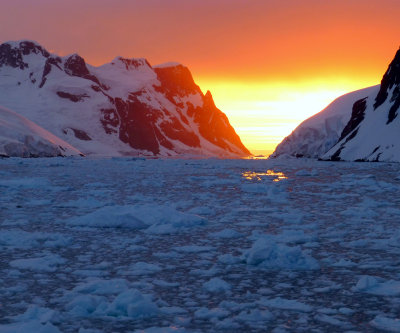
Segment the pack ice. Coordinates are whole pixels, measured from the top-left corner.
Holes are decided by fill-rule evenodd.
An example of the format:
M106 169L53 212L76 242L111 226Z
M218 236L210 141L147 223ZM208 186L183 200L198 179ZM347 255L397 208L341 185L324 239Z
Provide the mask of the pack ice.
M400 201L399 197L400 167L398 163L336 163L308 159L272 160L198 160L118 158L78 158L24 159L11 157L0 161L0 332L339 332L399 332L400 280L399 268L400 242Z

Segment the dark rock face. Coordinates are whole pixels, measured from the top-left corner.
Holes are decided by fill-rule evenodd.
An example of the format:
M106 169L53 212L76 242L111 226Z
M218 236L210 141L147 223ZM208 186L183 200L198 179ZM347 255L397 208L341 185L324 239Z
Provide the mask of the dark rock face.
M41 96L49 100L54 100L54 95L59 99L60 105L54 105L55 110L62 110L63 120L76 109L81 113L92 112L94 122L98 123L107 135L116 137L122 142L137 150L147 151L155 155L161 154L168 155L187 152L192 153L224 154L249 155L249 153L230 124L226 115L216 107L210 92L204 95L194 81L189 69L182 65L176 65L153 68L145 59L128 59L119 57L104 70L100 68L93 69L77 54L62 58L51 54L39 45L32 42L13 42L0 45L0 67L7 66L22 70L30 67L29 58L23 58L29 54L36 54L35 66L27 74L27 81L22 74L23 82L32 83L29 87L24 83L26 89L37 91L37 97L41 102ZM92 141L100 136L89 131L97 127L84 123L75 123L68 119L62 132L68 142L72 130L75 137L82 141ZM79 93L73 93L69 88L79 88ZM113 74L111 79L107 76L113 70ZM84 121L92 118L85 116ZM61 78L61 85L56 81ZM37 118L43 120L43 115ZM58 75L52 75L56 71ZM122 80L117 76L121 75Z
M399 89L400 81L400 50L398 50L394 58L383 77L381 84L381 88L375 100L374 107L375 111L379 107L386 101L389 96L389 91L395 87L390 102L393 102L388 114L387 124L391 123L397 116L397 112L400 106L400 93Z
M77 102L85 100L83 99L90 97L86 94L78 94L80 95L71 94L66 92L60 91L56 91L57 95L62 98L68 99L73 102Z
M92 81L100 85L98 78L90 73L83 58L76 54L69 56L64 65L64 69L67 74L73 76L75 76L87 79Z
M229 144L225 141L227 141L234 145L239 147L248 154L250 153L241 142L240 138L232 128L226 115L219 110L215 105L211 94L208 90L203 98L204 106L202 110L197 109L194 113L194 120L199 126L200 134L209 141L218 146L224 149L229 149Z
M75 137L80 140L86 141L90 141L92 140L89 136L85 131L73 128L66 128L62 131L66 134L68 133L68 130L72 130L74 134Z
M21 69L27 68L28 64L24 62L22 57L22 53L20 50L16 50L11 47L11 45L7 44L4 44L0 45L0 67L5 66L9 66L15 68L19 67Z
M341 136L338 141L340 141L343 139L356 129L360 124L364 118L365 116L365 112L367 104L366 102L368 98L364 98L355 102L352 109L352 113L350 121L347 124L343 130ZM350 140L351 138L350 137L346 140ZM351 135L355 135L356 132Z

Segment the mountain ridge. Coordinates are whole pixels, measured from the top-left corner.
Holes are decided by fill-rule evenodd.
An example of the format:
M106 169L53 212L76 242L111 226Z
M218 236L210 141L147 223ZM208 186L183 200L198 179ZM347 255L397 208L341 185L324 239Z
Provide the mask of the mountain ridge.
M176 63L152 67L146 59L117 57L109 63L97 67L87 64L83 58L76 53L63 57L52 54L39 44L33 41L22 40L0 44L0 104L11 109L41 126L72 145L86 154L105 155L132 155L173 156L190 154L203 156L234 157L250 155L224 113L217 108L209 91L204 95L194 81L188 68Z

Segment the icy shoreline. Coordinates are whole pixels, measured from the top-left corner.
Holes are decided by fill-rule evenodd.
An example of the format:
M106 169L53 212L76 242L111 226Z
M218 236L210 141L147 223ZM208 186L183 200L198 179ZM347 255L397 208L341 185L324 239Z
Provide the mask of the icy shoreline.
M399 330L400 276L399 272L400 234L397 227L400 220L400 165L387 163L338 163L307 160L149 160L126 158L98 159L85 158L21 159L0 159L0 332L63 332L132 331L146 329L151 332L208 331L350 331Z

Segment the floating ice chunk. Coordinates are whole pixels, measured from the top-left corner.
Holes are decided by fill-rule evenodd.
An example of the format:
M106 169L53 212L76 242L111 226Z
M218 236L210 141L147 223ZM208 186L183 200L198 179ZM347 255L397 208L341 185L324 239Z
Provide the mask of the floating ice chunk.
M281 182L274 182L268 183L258 182L256 183L247 183L241 185L241 190L246 193L251 193L263 195L273 202L280 203L288 202L288 195L286 191L286 185Z
M159 266L154 264L143 262L138 262L136 263L130 267L130 274L135 275L147 275L156 273L161 271L163 269Z
M199 309L194 313L195 318L204 319L222 318L226 317L231 313L226 310L225 310L218 308L214 308L210 309L203 307Z
M299 246L293 247L277 244L269 237L264 237L255 241L252 247L248 250L244 251L242 258L247 264L269 269L278 269L301 270L316 270L320 267L316 259L304 253Z
M223 230L211 234L211 237L224 239L237 238L243 237L243 234L240 233L235 230L231 229L223 229Z
M317 240L317 237L314 235L305 234L303 230L284 230L283 232L275 237L277 241L285 243L297 244L301 244Z
M371 326L372 326L378 329L390 332L400 332L400 319L395 319L386 317L381 315L378 315L370 322Z
M53 255L47 255L42 257L22 259L17 259L10 262L9 265L14 268L30 270L40 272L53 272L57 270L58 266L65 263L65 259L57 255L51 254Z
M61 332L57 327L50 323L43 324L38 321L28 321L30 322L25 322L9 324L5 325L0 325L0 332L3 333L29 333L33 332L38 333L61 333Z
M34 320L38 321L43 324L48 322L57 323L60 321L60 317L58 312L54 310L47 308L39 307L35 305L30 305L24 314L19 315L13 318L17 321L21 321L25 322Z
M223 254L225 255L221 255L218 257L218 261L224 264L230 265L239 263L242 261L240 257L234 256L231 254Z
M230 290L231 289L231 285L225 281L217 277L214 277L207 282L203 284L203 288L209 292L212 293L224 293Z
M73 289L73 291L81 293L90 294L103 295L116 294L128 289L127 281L123 279L113 279L109 280L94 280L78 286Z
M215 211L209 207L202 206L198 206L189 210L188 213L193 214L199 215L202 216L210 216L215 214Z
M150 318L156 316L160 313L160 310L156 304L151 300L150 296L144 295L140 292L137 289L125 291L118 295L105 311L106 316L121 317L129 317L135 319Z
M244 310L239 313L235 318L236 320L246 322L266 322L272 320L274 317L272 313L266 310L252 309L250 310Z
M190 332L185 329L174 326L172 327L152 327L144 329L139 329L134 331L134 333L181 333Z
M336 326L342 327L349 326L349 323L344 322L332 316L329 316L324 314L320 314L315 316L315 319L321 322L326 323L331 325Z
M211 246L207 246L191 245L188 245L184 246L174 247L174 251L175 250L179 252L190 253L196 253L207 252L215 250L215 248Z
M0 246L21 248L26 249L26 248L47 247L65 247L70 245L71 241L70 237L67 237L61 234L57 233L30 232L27 232L20 230L2 230L0 234Z
M150 233L163 234L175 233L188 228L206 224L207 220L197 215L184 213L168 206L149 204L141 205L113 206L106 206L86 215L72 218L66 221L70 224L74 225L92 227L118 228L141 229L147 229L146 231Z
M400 295L400 281L389 280L385 280L381 279L371 276L362 276L357 283L355 287L352 288L353 291L359 292L363 292L376 295L387 296L396 296Z
M88 198L80 198L76 200L72 200L67 202L62 205L66 207L85 208L95 208L99 207L104 206L105 203L96 199L92 197Z
M104 296L100 296L87 294L81 294L76 296L65 306L66 310L75 316L82 317L86 317L91 315L96 312L100 308L107 308L108 304L107 300Z
M341 258L339 261L331 265L334 267L353 267L357 265L357 264L350 260L345 259Z
M0 325L0 333L28 333L32 332L45 333L58 333L60 332L57 327L52 324L60 322L60 317L58 312L54 310L47 308L39 307L35 305L30 305L25 313L16 316L11 319L17 323L5 325Z
M311 312L313 309L313 307L295 300L291 300L278 297L278 298L271 299L261 298L261 300L257 302L261 305L269 307L274 308L285 310L289 310L301 312Z
M162 280L156 280L158 279L154 280L153 279L153 284L154 284L160 287L167 288L179 287L181 285L177 282L170 282Z

